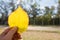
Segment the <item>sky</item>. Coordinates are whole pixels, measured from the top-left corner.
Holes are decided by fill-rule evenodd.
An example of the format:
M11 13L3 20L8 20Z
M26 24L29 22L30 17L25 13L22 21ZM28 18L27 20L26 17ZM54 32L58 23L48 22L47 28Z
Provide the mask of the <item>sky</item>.
M32 4L36 1L38 5L39 4L40 5L40 9L44 9L45 6L52 7L50 6L55 6L57 9L58 2L57 4L58 0L39 0L41 1L37 0L33 0L34 2ZM24 6L29 9L29 5ZM10 0L5 0L3 1L8 2ZM26 2L26 0L22 0L25 2ZM2 0L0 0L0 1L1 1ZM18 2L19 2L19 1L18 0ZM31 0L31 2L32 2L32 1ZM29 2L28 1L28 3L29 3ZM17 2L17 4L18 4L18 3ZM56 10L55 11L56 13Z
M40 6L42 9L46 6L50 6L49 7L53 6L57 7L58 3L57 4L58 0L41 0L40 2Z
M46 6L52 7L50 6L54 5L56 8L57 6L57 4L58 0L39 0L41 1L37 0L32 0L37 2L37 4L40 4L40 7L43 8ZM7 2L10 0L3 0ZM26 0L22 0L25 1L26 3ZM2 0L0 0L0 1L1 1ZM18 0L18 2L19 2L19 1ZM31 2L32 2L32 1L31 0Z
M33 3L30 4L33 4L35 2L38 4L40 5L40 9L44 9L45 6L52 7L50 6L55 6L57 9L58 4L58 0L39 0L41 1L37 0L33 0L34 2L30 1ZM29 5L27 5L23 6L28 9L31 8L29 6ZM23 1L27 3L26 1L24 0ZM28 3L29 4L29 1ZM28 7L29 7L30 8L28 8Z

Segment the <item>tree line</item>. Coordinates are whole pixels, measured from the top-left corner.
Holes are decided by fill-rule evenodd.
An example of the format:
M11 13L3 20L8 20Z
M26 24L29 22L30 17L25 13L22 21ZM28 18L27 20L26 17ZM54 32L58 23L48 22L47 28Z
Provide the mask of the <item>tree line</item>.
M9 24L7 22L8 21L8 14L9 14L9 11L10 13L13 12L17 8L18 5L20 5L28 13L29 16L29 23L30 25L60 25L60 0L58 0L58 5L57 8L55 6L48 7L48 6L44 7L44 9L39 8L40 7L40 4L37 4L37 2L34 3L33 4L31 4L33 2L33 0L31 0L31 2L27 0L27 2L21 1L18 5L15 5L14 0L11 0L11 2L6 3L3 1L0 2L0 9L1 10L0 13L2 16L0 17L0 24ZM26 7L24 8L25 5L27 5L30 6L30 8L26 8ZM57 10L57 12L55 12L55 9ZM29 2L31 3L29 4ZM38 0L41 1L41 0ZM3 6L5 6L3 7ZM11 12L10 11L11 11Z

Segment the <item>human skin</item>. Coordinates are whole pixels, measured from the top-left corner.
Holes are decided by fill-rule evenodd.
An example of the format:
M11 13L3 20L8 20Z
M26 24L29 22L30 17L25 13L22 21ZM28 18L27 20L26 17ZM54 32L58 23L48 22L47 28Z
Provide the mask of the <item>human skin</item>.
M15 28L7 28L4 32L0 34L0 40L19 40L20 39L21 40L21 36L18 32L17 34L17 27L13 27Z

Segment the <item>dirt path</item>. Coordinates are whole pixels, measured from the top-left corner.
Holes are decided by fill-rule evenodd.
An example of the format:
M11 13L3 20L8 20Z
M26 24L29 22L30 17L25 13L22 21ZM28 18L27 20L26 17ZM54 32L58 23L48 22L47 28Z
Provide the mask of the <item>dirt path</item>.
M60 27L47 27L35 26L30 26L29 25L28 30L37 30L48 31L60 31Z
M54 33L46 32L34 31L28 31L24 33L23 33L22 37L23 35L23 40L60 40L60 34L58 33Z
M50 27L43 26L45 27L39 26L29 26L27 30L35 30L46 31L59 31L60 33L60 27L56 27L48 26ZM0 26L0 28L2 28L6 29L8 27L4 26L6 27Z
M29 26L27 30L29 31L24 32L22 35L23 40L60 40L60 33L56 33L52 32L54 33L50 32L50 31L59 31L60 32L60 27L47 27L43 26L45 27L37 26ZM9 27L6 27L0 26L0 32L2 33L3 30ZM49 31L49 32L40 32L42 31ZM31 31L30 32L30 30L31 30Z

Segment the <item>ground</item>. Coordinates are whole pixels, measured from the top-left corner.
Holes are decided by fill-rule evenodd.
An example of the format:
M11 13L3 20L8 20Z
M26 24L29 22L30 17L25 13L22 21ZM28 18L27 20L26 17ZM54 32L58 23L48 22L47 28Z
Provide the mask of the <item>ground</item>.
M29 31L25 32L22 36L23 36L23 40L60 40L60 33L55 33L47 32L35 31Z
M23 40L60 40L60 32L57 32L57 31L60 31L60 27L57 28L57 27L42 27L42 28L41 27L38 27L37 29L39 29L39 30L35 30L36 29L36 25L35 28L32 27L30 28L29 26L28 30L22 34L22 38L23 38ZM7 27L0 27L0 33L2 33L2 31L4 31L5 28L7 28ZM51 30L53 29L53 31L50 31ZM33 28L34 30L32 30ZM47 31L48 29L49 31ZM49 28L47 29L47 28ZM42 29L40 30L40 29ZM55 29L57 29L55 30ZM56 30L58 30L56 31ZM40 28L40 29L39 29ZM44 30L43 30L44 29ZM46 29L46 30L45 29ZM43 31L42 30L43 30ZM55 32L54 32L55 31Z

